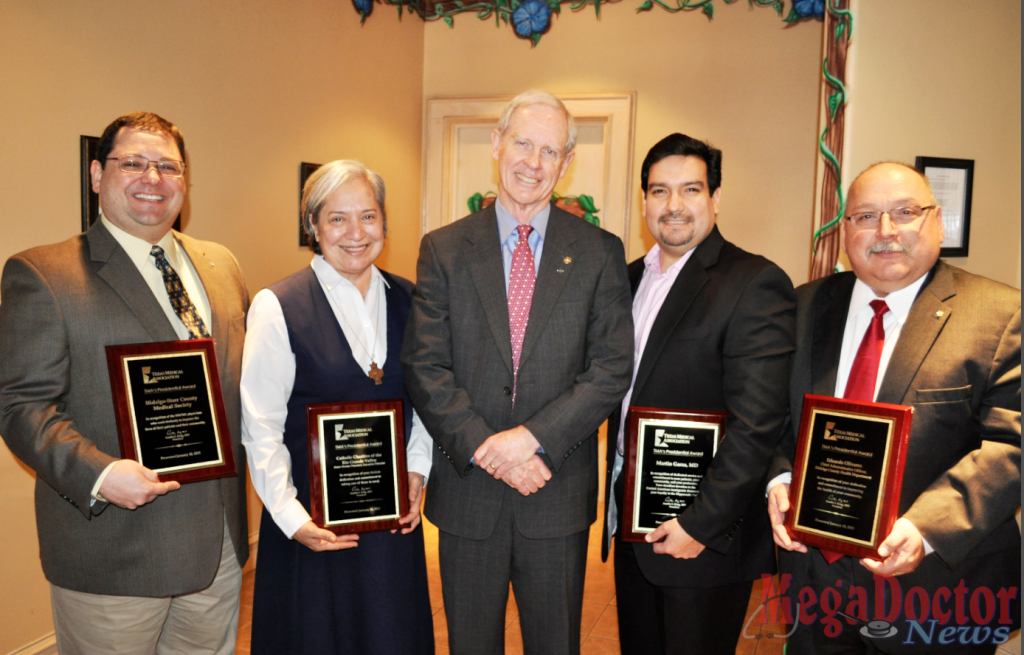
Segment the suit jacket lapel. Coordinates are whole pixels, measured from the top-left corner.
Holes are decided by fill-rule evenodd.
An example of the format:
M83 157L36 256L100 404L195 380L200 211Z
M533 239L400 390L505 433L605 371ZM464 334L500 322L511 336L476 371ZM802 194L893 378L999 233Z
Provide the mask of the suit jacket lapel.
M552 206L545 238L544 247L531 305L531 309L520 360L520 367L527 358L539 339L565 286L567 280L572 272L571 268L576 260L574 225L571 221L579 221L580 219ZM506 330L508 317L506 300L505 312Z
M230 327L224 319L231 319L236 317L227 315L218 309L232 306L231 300L223 296L229 289L235 290L234 285L230 286L220 283L213 263L208 257L198 241L176 231L174 234L190 259L204 289L210 306L210 321L209 332L218 347L218 361L226 361L227 353L227 338L229 334Z
M944 302L956 294L952 273L944 262L939 261L934 269L933 279L925 284L914 303L891 356L877 400L881 402L904 404L909 386L950 316L951 308Z
M676 278L653 324L643 351L633 386L633 398L639 397L647 378L653 370L667 341L685 315L694 300L709 280L707 270L717 263L724 241L716 225L704 241L699 244ZM634 297L639 286L639 277L634 288Z
M86 234L90 249L90 257L97 267L97 275L107 283L121 298L129 310L133 312L154 341L176 340L177 336L152 291L128 255L101 223L97 221Z
M507 296L505 288L504 269L494 204L485 209L475 228L467 237L468 242L467 263L493 339L510 374L513 370Z
M812 382L812 393L827 396L834 396L845 328L851 296L856 278L850 273L825 282L819 292L827 295L823 302L813 304L814 317L811 354Z

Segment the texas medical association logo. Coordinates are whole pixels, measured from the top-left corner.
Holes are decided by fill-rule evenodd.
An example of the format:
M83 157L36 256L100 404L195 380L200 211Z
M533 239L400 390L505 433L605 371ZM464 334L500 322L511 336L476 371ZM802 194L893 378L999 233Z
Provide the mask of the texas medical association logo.
M792 634L800 624L823 630L826 637L836 638L846 629L857 630L862 637L875 640L897 638L906 646L932 646L941 651L941 646L999 644L1007 642L1019 607L1016 603L1018 586L994 590L987 587L969 588L962 579L955 588L940 587L931 594L922 587L916 586L904 591L897 577L874 575L874 589L848 584L840 580L818 592L808 586L796 591L790 589L791 575L781 574L777 587L774 576L762 574L762 602L746 621L742 635L745 639L784 638ZM757 629L760 624L781 624L786 631L763 636ZM874 617L868 618L869 591L873 591Z

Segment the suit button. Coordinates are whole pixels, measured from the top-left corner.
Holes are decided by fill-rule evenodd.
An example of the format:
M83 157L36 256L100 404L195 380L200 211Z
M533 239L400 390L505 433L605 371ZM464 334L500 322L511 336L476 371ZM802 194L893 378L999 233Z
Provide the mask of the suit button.
M512 391L511 388L510 388L506 386L506 387L503 388L503 392L505 396L511 395Z

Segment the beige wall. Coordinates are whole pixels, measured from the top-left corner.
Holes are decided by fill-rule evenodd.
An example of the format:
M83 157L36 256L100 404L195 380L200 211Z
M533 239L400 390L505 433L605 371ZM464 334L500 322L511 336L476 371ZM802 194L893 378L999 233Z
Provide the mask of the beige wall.
M309 255L295 246L298 162L355 156L380 171L388 182L390 234L382 265L412 278L419 238L422 100L423 96L512 94L535 85L557 92L638 91L634 173L651 145L672 130L710 139L726 153L721 227L728 238L783 265L796 284L807 279L816 150L821 23L784 27L772 10L719 3L712 23L699 14L636 13L630 1L604 6L601 19L566 9L537 48L471 15L458 16L456 29L407 17L400 23L392 9L379 6L363 28L347 1L131 3L95 1L15 0L0 4L0 260L28 247L67 238L79 230L78 135L98 133L115 115L142 107L159 112L181 125L192 156L187 232L224 243L238 255L252 292L306 264ZM878 159L927 155L972 158L977 161L969 268L1011 283L1019 279L1020 204L1020 4L906 1L899 3L862 2L857 9L848 156L851 171ZM39 568L32 505L32 477L0 444L0 654L50 632L48 592ZM631 222L631 259L649 247L636 200Z
M637 90L633 209L631 220L629 259L641 256L651 245L639 211L639 170L645 154L655 142L675 131L710 140L724 152L722 207L719 222L724 235L744 248L767 256L782 266L797 284L807 280L813 194L821 23L815 22L786 27L771 8L751 9L746 3L716 4L715 19L710 22L700 13L670 15L660 9L637 14L635 1L602 6L599 21L590 10L573 13L566 7L536 48L514 36L511 29L468 16L458 16L454 30L435 22L425 28L424 95L514 94L536 85L556 93Z
M185 133L191 167L186 232L225 244L238 256L252 292L306 265L311 255L297 246L298 162L353 157L380 171L388 182L390 235L415 235L391 240L383 265L403 275L413 275L419 234L423 23L381 7L362 28L351 3L328 0L225 2L126 3L103 0L84 2L20 0L0 4L0 151L0 261L25 248L68 238L80 229L78 139L80 134L97 135L118 114L138 109L152 110L177 123ZM0 444L0 650L4 654L51 631L48 590L40 571L32 505L32 478Z
M968 257L948 260L968 270L1019 287L1021 168L1021 4L1016 0L964 3L951 0L904 0L884 3L860 0L855 7L856 18L851 66L848 77L851 98L847 116L848 173L850 177L876 161L894 159L913 165L916 156L948 157L976 160Z

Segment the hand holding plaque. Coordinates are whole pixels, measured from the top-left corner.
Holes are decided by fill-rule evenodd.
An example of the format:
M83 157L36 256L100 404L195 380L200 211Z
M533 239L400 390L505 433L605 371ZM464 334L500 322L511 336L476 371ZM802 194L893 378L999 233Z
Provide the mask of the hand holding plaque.
M136 462L158 474L161 482L175 481L186 483L237 475L212 338L191 340L107 346L106 353L122 457Z
M310 503L313 522L319 527L339 535L402 528L399 520L409 512L408 483L405 457L404 412L402 400L388 400L306 405L310 472Z
M712 461L723 436L726 416L725 412L692 412L630 406L626 420L625 486L621 537L623 541L641 542L663 522L677 517L697 497L699 485Z
M913 407L849 400L806 394L804 402L785 525L790 537L805 544L860 558L885 559L878 554L878 548L892 529L898 517L904 465Z

